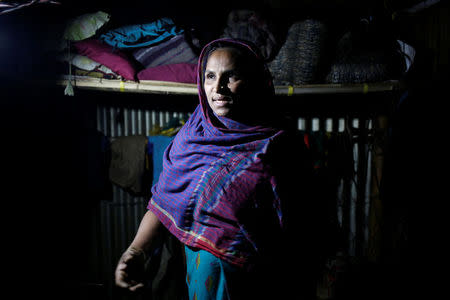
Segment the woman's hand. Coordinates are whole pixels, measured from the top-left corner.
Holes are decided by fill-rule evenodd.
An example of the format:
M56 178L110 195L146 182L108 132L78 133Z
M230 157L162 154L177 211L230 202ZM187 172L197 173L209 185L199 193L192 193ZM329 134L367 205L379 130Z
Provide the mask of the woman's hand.
M133 292L145 286L144 285L143 280L144 276L145 254L143 250L130 247L124 252L119 261L116 268L115 273L115 281L116 285L122 288L125 288Z
M146 260L145 252L152 248L152 243L159 234L159 229L161 228L161 224L156 216L149 209L144 216L141 222L135 237L129 248L124 252L119 261L115 271L115 282L117 286L127 289L131 291L135 291L143 287L144 287L143 278L144 280L144 267Z

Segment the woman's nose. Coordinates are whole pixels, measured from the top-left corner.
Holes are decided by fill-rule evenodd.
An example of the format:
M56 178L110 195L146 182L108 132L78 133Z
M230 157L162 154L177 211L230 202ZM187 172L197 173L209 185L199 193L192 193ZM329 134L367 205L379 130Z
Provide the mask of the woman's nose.
M222 92L226 91L227 86L225 82L220 78L219 78L216 83L216 92L219 93L224 93Z

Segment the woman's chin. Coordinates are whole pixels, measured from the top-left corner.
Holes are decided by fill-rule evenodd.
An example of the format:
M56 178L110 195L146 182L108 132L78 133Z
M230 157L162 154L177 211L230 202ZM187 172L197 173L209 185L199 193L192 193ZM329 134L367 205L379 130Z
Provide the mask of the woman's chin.
M230 118L231 114L231 110L228 108L216 108L216 110L214 111L216 115L222 117L226 117Z

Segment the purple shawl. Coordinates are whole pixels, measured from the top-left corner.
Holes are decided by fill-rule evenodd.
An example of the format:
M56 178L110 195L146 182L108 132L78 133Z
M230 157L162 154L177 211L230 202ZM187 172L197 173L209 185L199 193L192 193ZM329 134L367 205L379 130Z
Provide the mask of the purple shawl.
M202 75L209 49L219 42L234 44L246 49L257 56L250 46L240 41L229 39L221 39L212 42L204 48L199 58L197 79L200 102L192 115L165 151L163 159L163 169L158 182L152 189L152 197L147 207L154 213L170 232L186 245L206 250L218 257L236 265L245 265L251 257L258 253L260 247L258 230L262 230L261 218L257 218L259 209L269 207L276 219L276 226L281 228L282 222L280 203L277 193L276 179L271 173L269 154L271 145L277 141L283 131L263 126L249 126L224 117L217 117L209 107L202 82ZM265 87L273 92L269 72Z

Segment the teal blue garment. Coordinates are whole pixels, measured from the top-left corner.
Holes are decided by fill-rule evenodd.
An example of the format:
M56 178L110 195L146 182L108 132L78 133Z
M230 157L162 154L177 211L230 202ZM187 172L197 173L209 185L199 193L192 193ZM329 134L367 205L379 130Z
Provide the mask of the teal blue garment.
M148 136L148 146L147 148L149 156L152 157L153 169L153 180L152 185L154 185L158 182L159 176L162 171L163 166L162 165L164 152L167 147L174 138L174 136L165 136L160 135L156 136Z
M231 279L237 271L237 267L234 266L216 257L207 251L199 249L195 249L185 246L186 262L187 269L186 280L189 296L189 300L231 300L229 287Z
M153 45L169 39L184 32L184 30L176 26L171 18L162 18L150 23L138 25L131 25L118 28L101 35L100 39L106 43L116 48L135 48Z

